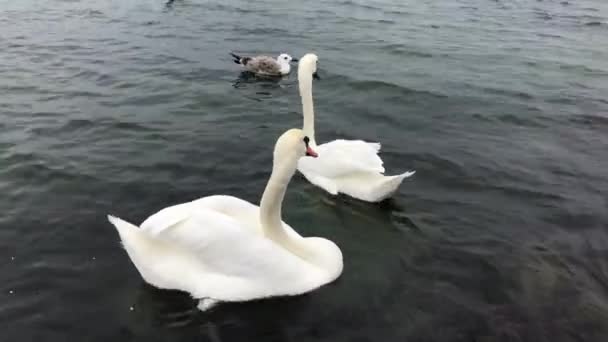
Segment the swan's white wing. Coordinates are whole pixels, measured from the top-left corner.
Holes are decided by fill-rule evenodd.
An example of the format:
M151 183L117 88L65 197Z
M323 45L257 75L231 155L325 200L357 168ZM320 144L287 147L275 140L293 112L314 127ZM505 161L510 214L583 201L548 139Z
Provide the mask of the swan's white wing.
M201 207L195 211L191 211L187 218L168 226L160 227L147 227L147 232L154 232L153 237L163 243L166 247L158 250L158 254L154 256L155 261L151 261L152 272L162 275L164 279L174 278L173 285L168 287L184 290L191 293L195 298L207 297L223 301L238 301L271 296L299 294L313 289L322 284L323 272L246 226L226 215L217 211ZM171 223L173 219L165 221Z
M315 174L329 179L344 176L355 173L384 173L383 161L377 154L380 148L380 144L374 143L370 143L360 140L335 140L318 146L315 149L319 155L318 158L301 158L298 165L298 169L303 173L308 174Z
M233 196L221 195L212 195L192 202L195 206L192 208L195 210L203 208L211 209L222 213L239 222L240 225L251 229L259 234L262 234L262 229L259 222L260 210L259 206ZM293 237L302 237L293 228L283 221L283 227L287 233Z
M212 210L221 213L230 217L242 226L258 233L263 234L259 222L259 206L233 196L221 195L214 195L201 198L197 200L165 208L154 214L144 221L141 225L141 229L152 235L156 235L161 231L191 217L193 213L203 210ZM290 226L283 221L283 226L287 233L293 236L301 236Z
M155 246L148 255L140 259L138 268L145 266L146 278L154 285L162 288L177 289L189 292L196 298L208 297L223 301L237 301L272 296L299 294L313 289L321 284L324 273L263 236L259 224L259 207L232 196L209 196L198 200L165 208L147 219L140 227L146 235L153 238ZM291 227L283 223L289 235L300 237Z
M149 235L156 235L165 229L179 223L184 220L188 219L194 210L193 202L188 202L165 208L147 218L139 227Z

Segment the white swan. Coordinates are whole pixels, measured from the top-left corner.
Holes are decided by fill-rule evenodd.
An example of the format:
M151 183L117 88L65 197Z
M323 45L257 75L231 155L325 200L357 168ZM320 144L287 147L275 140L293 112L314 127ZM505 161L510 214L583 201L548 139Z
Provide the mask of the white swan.
M205 310L219 302L245 301L272 296L298 295L315 289L334 280L341 274L343 267L342 253L334 243L326 239L315 237L303 238L281 219L282 202L289 182L296 170L298 160L305 155L317 156L308 144L309 140L300 129L291 129L280 137L275 146L272 172L262 197L260 207L235 197L220 195L205 197L194 201L165 208L151 216L138 227L113 216L107 217L117 230L130 258L145 281L158 288L186 291L199 301L198 309Z
M380 149L380 143L370 143L360 140L336 140L320 145L316 145L314 126L314 112L312 94L312 84L313 78L319 78L316 72L318 57L314 54L307 54L299 60L298 74L299 88L302 101L304 122L303 131L310 139L310 145L318 151L319 159L301 158L298 164L298 170L313 184L334 195L342 193L358 199L370 202L379 202L391 196L398 188L404 179L413 175L416 171L409 171L399 175L385 176L383 162L377 154Z

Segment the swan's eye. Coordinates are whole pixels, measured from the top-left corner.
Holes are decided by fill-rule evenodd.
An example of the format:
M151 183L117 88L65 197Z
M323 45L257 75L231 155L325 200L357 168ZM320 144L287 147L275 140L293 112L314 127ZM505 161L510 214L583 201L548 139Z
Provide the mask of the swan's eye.
M303 139L303 140L307 147L309 144L309 142L310 140L306 135Z

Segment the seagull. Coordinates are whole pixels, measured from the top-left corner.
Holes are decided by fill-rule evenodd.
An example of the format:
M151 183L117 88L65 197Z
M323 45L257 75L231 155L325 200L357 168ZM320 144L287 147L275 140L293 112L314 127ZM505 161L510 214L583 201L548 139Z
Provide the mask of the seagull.
M245 70L255 74L267 76L281 76L289 74L290 70L290 62L297 62L298 60L285 53L280 54L276 59L268 56L244 57L231 53L229 54L233 57L235 63L243 66Z

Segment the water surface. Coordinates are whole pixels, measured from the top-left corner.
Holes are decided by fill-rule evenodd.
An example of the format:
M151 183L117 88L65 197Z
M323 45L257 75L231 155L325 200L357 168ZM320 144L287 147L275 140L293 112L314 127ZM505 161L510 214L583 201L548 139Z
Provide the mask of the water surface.
M169 5L155 1L28 0L0 2L0 301L0 327L5 341L605 341L608 331L608 7L602 0L560 1L475 0L433 1L213 1L177 0ZM229 50L245 54L286 52L298 57L311 50L319 54L321 81L314 83L318 141L355 137L380 142L388 174L415 169L417 174L405 182L393 200L376 205L328 195L297 176L289 186L283 217L303 234L329 237L343 249L346 270L338 281L308 295L224 306L202 315L185 293L154 290L142 281L105 217L109 212L137 223L163 207L212 194L230 194L257 203L270 171L272 145L281 132L302 123L295 73L279 82L243 81L228 55Z

